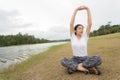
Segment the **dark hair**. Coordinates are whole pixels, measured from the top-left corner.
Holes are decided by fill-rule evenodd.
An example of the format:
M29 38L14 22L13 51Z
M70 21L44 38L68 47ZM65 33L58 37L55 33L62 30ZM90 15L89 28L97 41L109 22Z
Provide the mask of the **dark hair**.
M77 29L79 26L82 26L83 29L85 27L81 24L77 24L76 26L75 24L74 30L76 31ZM76 32L75 33L76 36Z

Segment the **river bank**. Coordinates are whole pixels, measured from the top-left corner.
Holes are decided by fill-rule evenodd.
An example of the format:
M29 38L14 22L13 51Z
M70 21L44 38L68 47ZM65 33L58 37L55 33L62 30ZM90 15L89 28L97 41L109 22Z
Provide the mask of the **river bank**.
M66 43L67 42L55 42L53 43L36 44L28 45L14 46L4 47L0 47L0 73L4 71L3 70L4 68L8 68L9 65L13 65L17 63L19 63L27 59L32 55L35 55L39 53L43 52L51 47L51 46L58 45Z
M20 63L16 64L13 66L14 65L9 66L9 68L4 70L4 73L1 73L0 76L0 80L7 80L5 79L10 80L17 80L18 77L24 73L22 72L24 72L30 68L31 68L36 65L47 57L53 53L50 52L54 52L52 51L56 50L62 46L63 45L57 45L50 47L48 50L43 52L39 54L33 55L31 57L24 61Z

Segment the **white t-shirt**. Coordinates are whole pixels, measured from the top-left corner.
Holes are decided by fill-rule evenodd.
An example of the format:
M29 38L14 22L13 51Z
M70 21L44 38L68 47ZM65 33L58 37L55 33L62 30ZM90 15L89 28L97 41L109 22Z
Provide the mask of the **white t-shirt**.
M89 38L86 33L85 30L82 34L81 38L80 39L79 41L77 37L75 34L75 32L72 33L71 39L71 43L73 52L73 56L84 57L82 56L87 56L88 55L87 50L87 43Z

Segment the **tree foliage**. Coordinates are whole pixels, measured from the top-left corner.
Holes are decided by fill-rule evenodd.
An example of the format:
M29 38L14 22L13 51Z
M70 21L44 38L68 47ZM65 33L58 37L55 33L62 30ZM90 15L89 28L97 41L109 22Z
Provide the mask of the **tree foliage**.
M20 33L19 33L15 35L5 35L7 36L3 35L0 35L0 46L7 46L14 45L27 44L31 44L40 43L51 42L49 40L45 39L41 38L43 39L36 38L32 35L25 34L23 35Z
M114 33L120 32L120 25L111 25L110 26L111 22L109 22L105 25L99 26L101 27L97 30L95 30L89 34L91 35L89 36L96 36L109 34Z

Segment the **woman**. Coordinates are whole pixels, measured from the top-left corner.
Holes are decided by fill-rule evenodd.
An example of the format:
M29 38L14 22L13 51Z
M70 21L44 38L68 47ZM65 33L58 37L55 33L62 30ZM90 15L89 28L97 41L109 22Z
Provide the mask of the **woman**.
M101 73L100 69L97 66L101 64L102 62L100 57L99 56L95 56L89 57L87 53L87 44L89 37L90 31L92 24L92 22L90 10L88 7L85 6L81 6L75 9L70 22L70 28L71 44L73 52L73 58L69 59L70 58L64 58L61 60L61 64L66 67L67 67L67 70L69 74L73 73L75 71L82 71L86 73L93 73L98 75L102 74ZM86 29L84 32L84 28L83 25L79 24L77 24L74 28L74 25L75 17L78 11L82 11L80 10L86 10L87 12L88 20Z

